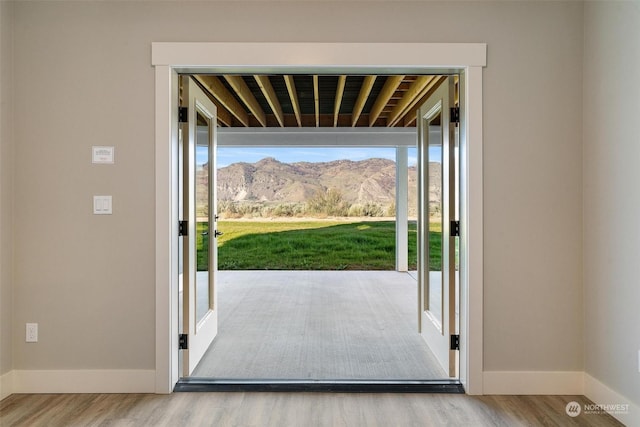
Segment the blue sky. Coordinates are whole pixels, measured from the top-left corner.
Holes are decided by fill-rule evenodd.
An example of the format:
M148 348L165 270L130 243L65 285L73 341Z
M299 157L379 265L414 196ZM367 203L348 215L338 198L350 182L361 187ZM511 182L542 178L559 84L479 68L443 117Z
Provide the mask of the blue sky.
M306 147L218 147L217 167L221 168L237 162L241 162L254 163L266 157L272 157L284 163L291 163L304 161L309 162L325 162L344 159L356 161L371 158L385 158L395 161L395 148L373 147L320 148ZM409 148L409 165L415 165L416 161L416 148Z

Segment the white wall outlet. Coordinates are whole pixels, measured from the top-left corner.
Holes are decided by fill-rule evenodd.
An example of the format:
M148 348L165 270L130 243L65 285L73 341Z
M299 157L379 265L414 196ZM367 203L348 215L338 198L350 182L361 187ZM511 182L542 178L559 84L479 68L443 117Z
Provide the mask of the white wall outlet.
M38 324L36 323L26 323L26 342L38 342Z

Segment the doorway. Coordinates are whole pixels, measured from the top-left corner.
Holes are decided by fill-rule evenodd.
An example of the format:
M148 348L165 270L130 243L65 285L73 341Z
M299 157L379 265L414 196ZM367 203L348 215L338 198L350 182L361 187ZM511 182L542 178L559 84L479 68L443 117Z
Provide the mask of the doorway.
M383 199L386 187L398 189L394 204L403 214L396 221L396 230L407 230L407 201L408 171L382 158L369 158L360 162L342 158L330 163L314 163L310 151L319 146L339 145L317 134L328 128L345 140L354 133L340 134L368 126L372 133L379 128L406 128L420 154L417 159L419 193L425 193L417 209L420 218L429 218L417 236L420 257L417 279L410 275L387 277L387 284L374 280L381 273L362 271L357 274L341 272L271 273L233 275L238 282L226 283L227 274L215 272L217 261L212 247L211 268L198 265L198 274L209 274L213 295L219 289L225 291L210 312L220 333L204 354L198 349L199 360L193 359L191 344L205 328L197 309L200 305L184 297L182 339L183 345L183 380L234 379L251 380L277 379L354 381L406 380L411 381L457 380L458 348L448 347L458 335L456 299L447 296L457 294L454 260L448 253L457 241L447 225L459 216L445 204L459 205L454 176L445 179L446 173L456 171L457 162L447 144L457 145L456 123L450 123L449 105L457 109L458 76L424 75L210 75L181 75L181 120L184 157L198 161L199 135L206 145L212 132L200 115L192 116L187 109L214 103L220 138L225 128L240 129L274 130L273 134L302 127L317 140L307 148L307 157L300 163L286 164L271 156L249 164L245 156L233 166L241 172L235 187L212 171L192 185L193 175L185 163L184 185L186 217L195 218L188 209L207 209L210 205L197 186L220 187L220 193L230 193L228 203L245 202L232 212L267 212L274 201L296 202L285 198L288 192L304 199L304 210L342 218L366 205L369 212L389 210L376 204ZM350 250L362 252L375 223L355 225L355 234L344 238L361 242ZM184 235L186 242L214 243L212 235L196 230L196 236ZM262 258L275 249L283 262L286 254L263 239L258 252ZM217 160L216 139L209 142L216 158L202 159L200 167L210 167ZM438 115L428 120L420 105L438 105ZM235 300L244 284L250 290L234 306L232 319L228 301ZM413 296L394 306L394 292ZM283 246L309 246L308 242L293 241L291 236ZM308 266L322 264L319 251L315 258L307 257ZM221 227L219 216L225 213L215 211L215 235ZM333 269L351 269L347 260L351 254L345 252L341 259L347 264ZM184 295L190 296L189 274L185 274ZM246 238L241 256L252 257ZM246 137L243 146L250 148L255 138ZM381 151L368 147L369 157ZM424 294L430 305L418 304ZM292 156L296 148L287 146L287 155ZM434 334L427 334L431 324L436 326ZM315 196L304 198L315 186ZM390 182L388 165L396 179ZM276 263L270 269L287 270ZM314 153L327 155L328 147ZM430 129L420 136L416 129ZM435 305L433 296L443 297ZM223 321L218 321L219 313L225 314ZM305 258L301 249L296 258ZM262 142L263 152L270 148ZM199 131L191 136L194 125ZM451 158L451 167L443 160ZM186 203L194 197L197 203Z
M469 183L476 190L476 184L481 183L481 168L469 168L470 164L477 166L481 165L481 105L481 68L486 63L486 45L420 45L421 52L433 59L429 66L410 60L416 56L413 44L410 52L401 48L388 57L384 66L402 72L407 69L432 70L442 71L452 67L462 70L464 93L461 106L467 120L460 133L464 136L461 143L462 181L461 227L464 236L461 242L462 253L466 253L466 259L460 261L468 268L462 268L461 311L461 347L463 358L460 373L461 380L468 385L467 392L473 392L473 384L481 385L481 335L481 316L472 324L466 316L470 311L466 304L470 302L475 309L471 312L475 318L481 313L481 289L482 275L471 274L481 272L481 247L465 251L471 241L475 244L481 243L481 226L477 227L475 220L481 222L481 184L473 194L469 190ZM366 68L362 63L382 65L381 61L371 61L370 48L386 49L384 45L357 45L341 44L336 54L335 46L323 44L300 44L244 45L243 55L237 56L237 44L195 44L185 51L185 45L163 44L154 45L154 62L158 82L157 117L158 134L156 160L158 165L157 176L160 185L167 178L171 181L171 162L165 162L175 157L176 146L170 141L177 141L177 132L166 124L170 123L172 99L177 100L176 85L177 71L193 72L194 65L184 66L185 55L192 58L187 63L215 70L217 64L242 64L246 62L247 49L253 53L251 64L259 63L268 68L273 64L277 68L282 66L277 64L291 64L291 58L297 57L295 52L312 51L318 59L316 66L320 64L350 71ZM160 224L166 224L166 229L177 232L177 222L170 221L176 214L164 208L175 196L169 191L157 190L158 259L178 259L172 249L173 233L160 232ZM164 328L158 327L157 373L159 390L166 390L178 375L168 354L176 354L171 343L177 344L177 334L165 335L162 330L178 331L170 327ZM162 285L172 283L170 268L162 268L159 264L158 269L158 325L169 325L168 319L177 317L172 312L171 304L163 305L177 298ZM301 64L288 66L296 70L309 69L309 65ZM469 212L479 214L474 217L474 223L469 221ZM474 283L473 292L469 299L469 283ZM480 326L477 333L468 333L470 325L472 330ZM465 100L469 101L474 107L467 110ZM218 66L227 69L239 66ZM396 60L404 66L393 65ZM471 193L480 199L470 198ZM475 354L472 359L467 356L471 353ZM475 142L472 150L470 142Z

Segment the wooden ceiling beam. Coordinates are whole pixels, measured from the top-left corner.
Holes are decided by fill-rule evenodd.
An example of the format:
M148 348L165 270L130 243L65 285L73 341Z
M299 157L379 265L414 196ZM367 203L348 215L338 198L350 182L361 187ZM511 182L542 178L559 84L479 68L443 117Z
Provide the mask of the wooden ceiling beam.
M254 78L256 81L267 101L270 107L280 126L280 127L284 127L284 116L281 105L278 99L275 91L270 81L268 76L260 75L254 75Z
M217 119L219 123L224 125L228 127L232 127L233 119L232 114L215 98L208 88L204 87L203 90L205 94L212 102L216 106L217 114ZM198 80L198 76L193 76L200 85L203 86L203 83Z
M405 117L403 120L403 125L404 127L408 127L412 126L415 127L416 125L416 117L414 116L413 118Z
M446 78L446 76L438 76L433 79L429 85L427 86L426 91L422 97L416 100L412 107L405 112L407 113L400 118L403 122L405 127L412 123L416 120L417 112L418 108L426 101Z
M298 126L300 127L302 126L301 119L300 107L296 90L294 81L293 76L289 75L285 75L283 76L292 105Z
M403 80L405 76L401 75L402 76L389 76L386 81L375 102L370 112L369 123L370 128L375 122L391 97L392 97L398 87Z
M395 125L411 106L419 100L424 94L425 90L434 77L432 76L419 76L411 85L397 104L392 109L387 118L388 127L396 126Z
M224 75L225 79L233 89L241 100L262 126L265 127L266 125L265 113L244 80L241 76Z
M196 80L197 80L240 122L247 128L249 125L249 121L248 114L241 105L226 88L218 78L214 76L196 76Z
M377 76L373 75L365 77L357 98L353 108L351 126L355 127L361 114L364 107L375 82Z
M216 105L217 111L217 118L219 122L231 128L233 121L233 117L231 113L221 104L212 96L210 98L212 102Z
M315 113L316 123L316 127L319 127L319 79L318 75L313 75L313 83L314 103Z
M340 75L338 81L336 92L334 106L334 122L333 127L337 127L338 117L343 96L346 82L346 75Z

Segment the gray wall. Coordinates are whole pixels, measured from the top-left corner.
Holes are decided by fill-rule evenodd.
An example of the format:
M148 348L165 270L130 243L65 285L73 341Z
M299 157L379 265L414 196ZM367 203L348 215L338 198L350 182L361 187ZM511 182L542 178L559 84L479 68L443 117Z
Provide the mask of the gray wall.
M13 365L12 352L12 232L12 165L11 101L12 97L11 82L12 60L12 21L13 3L0 2L0 375L4 374L11 370Z
M149 61L151 41L334 41L357 42L487 42L489 64L484 73L485 303L485 370L583 370L582 265L582 87L583 5L578 2L298 2L20 2L15 4L15 229L21 232L15 243L14 369L154 369L154 73ZM107 168L90 165L91 145L116 145L116 164ZM91 195L102 193L114 195L114 216L92 216ZM40 322L40 343L24 344L24 322Z
M637 81L640 71L640 2L608 2L604 3L587 3L585 7L584 110L584 281L585 303L585 369L587 373L640 405L640 375L638 363L640 347L640 210L640 119L640 86Z

